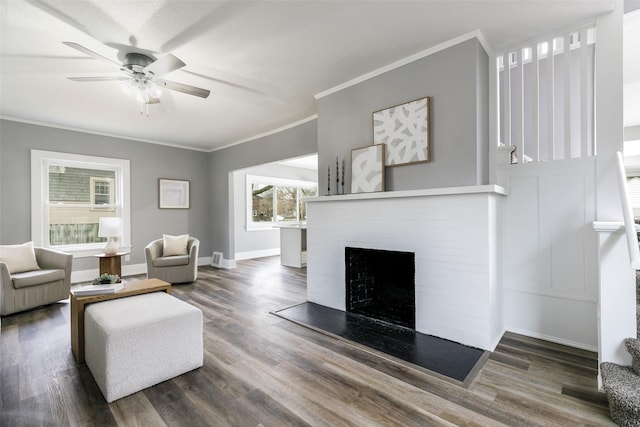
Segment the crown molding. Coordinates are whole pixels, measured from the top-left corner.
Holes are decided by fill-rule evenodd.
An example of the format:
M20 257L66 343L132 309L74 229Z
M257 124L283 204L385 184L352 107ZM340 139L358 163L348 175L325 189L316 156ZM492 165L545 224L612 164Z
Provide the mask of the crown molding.
M209 150L209 152L213 152L228 148L248 142L284 131L298 126L316 119L318 118L318 114L313 115L308 117L273 130L246 138L224 146Z
M331 88L327 90L314 95L315 99L317 100L380 75L429 56L459 44L475 38L479 41L487 53L491 55L492 51L483 34L479 29L459 36L437 45L424 50L360 76Z
M0 119L9 121L53 128L71 131L91 134L113 138L122 139L153 144L160 145L189 150L203 152L208 152L209 150L196 148L187 146L152 140L111 133L76 127L63 125L42 121L32 120L4 115L0 115Z

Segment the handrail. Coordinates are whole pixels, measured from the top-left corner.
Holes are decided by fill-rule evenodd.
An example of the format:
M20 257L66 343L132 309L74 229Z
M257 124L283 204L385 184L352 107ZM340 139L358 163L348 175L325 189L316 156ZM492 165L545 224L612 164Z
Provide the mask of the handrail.
M617 164L619 187L625 230L631 267L636 270L640 270L640 251L638 243L637 231L635 225L632 209L630 204L623 155L619 150L616 154L617 156Z

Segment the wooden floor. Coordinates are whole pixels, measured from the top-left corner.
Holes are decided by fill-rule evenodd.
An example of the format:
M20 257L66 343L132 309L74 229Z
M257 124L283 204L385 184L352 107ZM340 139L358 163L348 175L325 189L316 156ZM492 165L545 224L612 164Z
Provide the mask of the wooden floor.
M86 365L76 365L71 354L68 301L3 318L0 339L0 426L81 425L159 426L164 425L213 426L275 426L300 425L361 426L384 425L420 426L461 425L560 426L583 425L611 425L605 396L596 392L596 361L593 353L511 334L506 335L467 389L430 374L416 370L279 318L269 312L305 301L305 270L279 266L278 257L239 262L236 270L220 270L210 267L201 268L196 284L174 286L174 295L200 308L204 314L204 367L109 404L105 402Z

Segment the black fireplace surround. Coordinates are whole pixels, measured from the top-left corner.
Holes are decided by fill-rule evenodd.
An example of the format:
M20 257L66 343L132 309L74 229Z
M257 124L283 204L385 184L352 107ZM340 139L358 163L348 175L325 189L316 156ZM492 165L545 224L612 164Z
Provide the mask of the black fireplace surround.
M361 248L345 247L346 311L409 328L415 330L415 254L411 252L404 252Z

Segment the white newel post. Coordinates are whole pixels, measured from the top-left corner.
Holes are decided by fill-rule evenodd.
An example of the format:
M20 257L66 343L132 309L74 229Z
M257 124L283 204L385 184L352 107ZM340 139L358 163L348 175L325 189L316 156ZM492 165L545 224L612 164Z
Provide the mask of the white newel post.
M624 339L630 337L636 337L637 332L636 319L636 298L635 271L630 267L627 245L624 232L624 226L622 222L613 222L595 221L593 225L598 237L598 253L599 267L598 330L599 364L603 362L612 362L623 365L631 365L631 357L625 348ZM599 386L602 378L598 374Z

